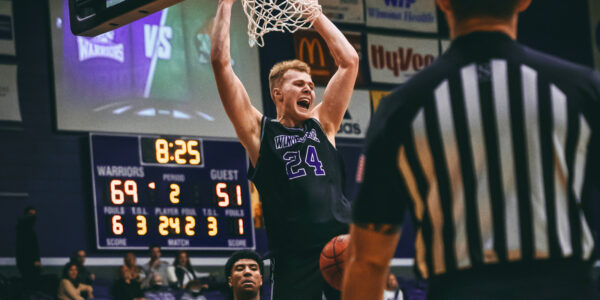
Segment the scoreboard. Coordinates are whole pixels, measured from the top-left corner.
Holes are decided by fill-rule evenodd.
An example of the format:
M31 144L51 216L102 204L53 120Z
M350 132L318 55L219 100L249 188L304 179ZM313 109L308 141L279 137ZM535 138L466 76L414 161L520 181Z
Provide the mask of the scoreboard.
M238 142L201 139L196 137L103 135L90 133L90 143L97 249L146 249L151 245L158 245L166 249L209 250L233 250L255 248L255 243L248 182L246 175L248 160L244 149Z

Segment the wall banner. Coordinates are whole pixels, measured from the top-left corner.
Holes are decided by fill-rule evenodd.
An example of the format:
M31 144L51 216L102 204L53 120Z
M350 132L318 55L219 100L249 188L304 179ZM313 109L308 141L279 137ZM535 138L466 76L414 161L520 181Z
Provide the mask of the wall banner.
M431 64L439 54L439 47L437 39L431 39L409 38L369 34L367 38L368 52L371 77L372 82L397 84L405 82L418 72Z
M343 23L364 24L364 9L362 0L322 0L318 2L321 4L323 12L331 21L336 22Z
M18 97L17 80L17 65L0 65L0 120L5 121L22 121L21 116Z
M12 7L12 2L10 1L0 0L0 55L15 55L14 33Z
M345 138L355 138L360 139L365 138L371 115L370 110L369 91L365 90L354 90L349 106L344 116L336 137ZM322 101L325 88L317 87L315 90L315 106Z
M367 0L366 3L366 24L370 27L379 27L423 32L438 33L436 6L434 0Z

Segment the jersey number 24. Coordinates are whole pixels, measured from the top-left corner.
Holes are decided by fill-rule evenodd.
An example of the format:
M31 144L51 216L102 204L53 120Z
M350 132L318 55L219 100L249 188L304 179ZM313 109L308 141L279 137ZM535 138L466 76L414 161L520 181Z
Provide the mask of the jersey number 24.
M286 168L287 174L290 180L302 177L307 175L305 168L301 167L302 161L302 157L300 151L287 151L283 156L283 158L286 162ZM315 147L309 144L304 160L305 164L312 168L316 176L324 176L326 173L322 166L322 163L319 159Z

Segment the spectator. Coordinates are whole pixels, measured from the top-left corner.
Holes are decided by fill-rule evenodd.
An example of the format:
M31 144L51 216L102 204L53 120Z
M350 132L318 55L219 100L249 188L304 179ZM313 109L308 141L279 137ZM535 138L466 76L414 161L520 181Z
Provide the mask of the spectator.
M141 289L141 283L133 278L133 273L129 271L126 265L124 265L118 268L118 279L114 283L112 287L111 293L115 300L145 300L144 295Z
M24 216L18 220L16 234L16 259L17 267L27 286L35 289L38 284L41 271L41 267L39 249L37 235L34 229L37 213L35 208L29 206L24 209Z
M71 264L75 264L78 269L78 281L87 285L91 285L95 278L95 274L92 273L84 266L86 254L84 250L76 250L70 258L70 260L65 267L66 269Z
M225 274L228 285L231 289L232 296L234 300L260 300L260 288L262 287L263 281L262 277L264 266L261 258L256 252L245 250L234 253L228 260L225 267Z
M171 269L169 281L174 282L177 287L183 289L188 289L188 284L196 285L198 277L196 273L193 269L189 258L186 251L178 251L174 259L173 266L169 268Z
M396 277L393 273L389 272L384 293L383 300L403 300L403 295L402 290L399 289L399 286Z
M68 263L63 270L62 278L60 282L59 289L56 297L60 300L76 300L93 299L93 290L91 286L78 281L78 269L77 264L73 263Z
M140 282L145 278L145 274L140 266L136 265L136 258L134 253L132 252L127 252L124 257L124 265L123 265L125 272L128 272L131 279L132 280Z
M149 247L150 253L150 261L142 267L144 271L146 276L142 283L142 289L148 289L152 287L164 287L168 286L168 263L160 260L161 254L161 250L159 245L153 245Z

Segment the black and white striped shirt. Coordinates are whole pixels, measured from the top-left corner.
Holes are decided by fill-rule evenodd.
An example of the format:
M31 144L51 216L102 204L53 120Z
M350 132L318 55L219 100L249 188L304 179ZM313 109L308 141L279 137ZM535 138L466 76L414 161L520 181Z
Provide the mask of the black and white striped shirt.
M600 75L596 72L532 50L519 44L502 33L479 32L458 38L443 56L383 101L372 121L367 140L364 177L354 208L354 222L359 223L401 224L405 210L409 208L416 223L416 266L423 277L430 278L459 271L497 265L544 261L567 261L590 262L595 247L587 208L592 200L590 190L600 188Z

